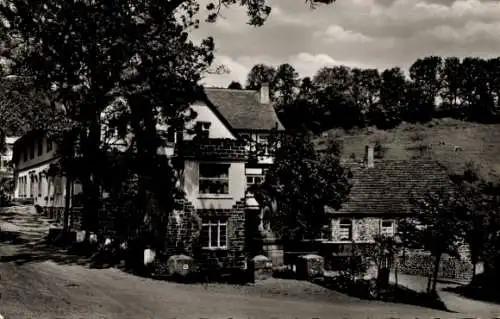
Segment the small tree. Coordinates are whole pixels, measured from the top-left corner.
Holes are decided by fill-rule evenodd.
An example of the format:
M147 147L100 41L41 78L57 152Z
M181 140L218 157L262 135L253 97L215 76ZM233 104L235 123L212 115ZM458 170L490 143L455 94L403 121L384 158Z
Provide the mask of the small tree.
M333 143L329 152L322 156L318 155L314 149L308 134L298 132L286 136L281 139L279 147L276 152L276 159L274 165L268 171L265 182L260 186L276 200L277 208L270 217L273 229L277 236L287 241L293 241L305 238L314 238L320 234L322 228L327 222L324 206L327 205L333 208L338 208L347 198L351 186L349 182L350 172L341 167L338 146Z
M381 287L387 284L387 279L389 278L384 278L383 273L390 273L395 261L395 259L399 246L397 242L394 237L390 237L381 235L378 235L374 237L375 243L374 247L370 251L370 259L376 264L378 272L378 282Z
M463 199L460 192L444 188L430 190L421 198L412 197L412 215L406 223L406 230L405 234L410 236L406 241L414 241L422 248L430 252L434 259L434 265L433 270L429 275L428 292L436 292L436 286L441 258L443 254L457 255L458 246L463 243L464 225L463 220L460 215L463 210Z

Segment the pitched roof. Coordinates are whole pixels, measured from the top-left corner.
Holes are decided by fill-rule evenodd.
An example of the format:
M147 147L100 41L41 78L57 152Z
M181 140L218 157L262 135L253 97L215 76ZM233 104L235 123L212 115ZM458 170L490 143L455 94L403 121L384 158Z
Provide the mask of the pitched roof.
M276 128L280 130L284 130L283 126L279 120L272 104L260 104L260 94L258 91L246 90L240 90L216 88L205 88L205 93L211 103L221 114L235 130L271 130Z
M446 171L438 162L432 160L418 159L416 160L389 160L375 161L375 167L371 168L366 168L359 164L346 164L346 166L351 168L352 175L352 187L349 200L337 211L329 207L325 207L325 210L330 213L357 214L365 214L369 215L384 214L394 214L407 213L411 205L410 203L411 191L423 196L428 189L436 187L454 187Z

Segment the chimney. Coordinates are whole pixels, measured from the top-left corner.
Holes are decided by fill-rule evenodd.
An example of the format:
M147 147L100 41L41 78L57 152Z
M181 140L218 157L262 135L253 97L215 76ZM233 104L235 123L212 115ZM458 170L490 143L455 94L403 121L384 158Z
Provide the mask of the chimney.
M370 144L365 146L365 156L364 158L366 167L369 168L373 168L374 166L374 146Z
M269 104L270 102L269 83L263 83L261 84L260 93L260 103L263 104Z

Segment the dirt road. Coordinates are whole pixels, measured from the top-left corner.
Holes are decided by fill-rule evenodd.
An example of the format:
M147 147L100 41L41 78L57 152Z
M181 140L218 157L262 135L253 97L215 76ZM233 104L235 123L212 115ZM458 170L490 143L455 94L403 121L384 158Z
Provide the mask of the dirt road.
M449 318L457 315L424 308L398 304L363 301L304 282L274 279L263 281L251 286L234 286L218 284L202 285L184 285L137 277L115 269L91 269L75 258L64 257L62 253L42 249L36 243L45 235L49 225L48 221L27 208L11 208L0 211L0 228L12 236L2 238L0 245L0 287L1 291L0 312L6 319L21 318L55 319L60 318L201 318L406 318Z

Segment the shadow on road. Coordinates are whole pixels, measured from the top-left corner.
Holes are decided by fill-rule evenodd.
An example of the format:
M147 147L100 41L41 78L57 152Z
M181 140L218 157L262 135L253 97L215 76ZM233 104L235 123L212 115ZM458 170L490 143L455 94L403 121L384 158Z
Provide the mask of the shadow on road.
M404 304L451 312L440 299L439 296L430 294L423 292L418 292L402 286L400 285L390 284L386 289L380 290L376 299L381 301L399 304ZM338 285L335 281L335 279L327 278L329 279L318 280L314 282L326 288L330 289L355 297L362 299L373 299L373 297L369 296L367 283L363 284L361 279L359 284Z
M0 262L12 262L18 265L35 262L52 261L59 264L74 264L90 266L92 262L92 256L87 253L74 251L69 247L58 247L43 239L36 242L31 242L23 238L17 233L8 233L2 232L0 236L2 245L6 245L11 246L11 253L6 255L0 256Z
M496 286L484 287L468 285L460 285L456 286L443 288L444 291L450 292L463 297L474 300L478 301L482 301L491 303L500 304L500 297L498 296L498 292Z
M54 242L48 240L48 236L52 221L46 217L37 213L32 206L15 206L0 208L0 263L6 263L10 262L20 265L28 263L48 261L52 261L59 264L69 265L74 264L92 267L105 267L95 261L95 251L87 247L80 247L65 245L55 245Z

